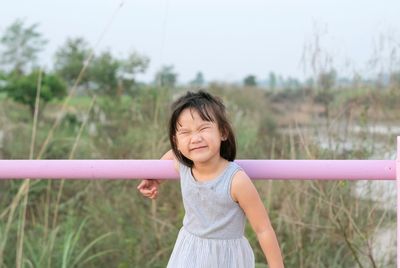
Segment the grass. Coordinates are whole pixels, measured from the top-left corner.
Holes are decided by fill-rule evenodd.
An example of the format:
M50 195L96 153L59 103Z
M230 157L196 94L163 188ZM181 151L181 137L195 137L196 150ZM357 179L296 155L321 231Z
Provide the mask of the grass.
M69 105L76 108L87 108L90 106L91 100L92 98L89 96L73 96L69 101ZM60 106L63 100L52 100L54 101L50 102L56 106Z
M137 181L32 181L25 213L23 212L21 182L11 181L0 181L3 192L0 202L0 239L3 243L3 267L15 267L18 230L18 225L24 226L23 253L18 261L23 267L165 267L183 217L183 212L178 183L174 182L163 185L159 200L152 202L139 196L135 190ZM333 182L289 181L263 181L256 184L280 241L287 267L372 267L374 262L377 267L395 267L394 264L380 262L379 256L368 257L369 247L374 241L374 234L382 228L393 228L396 215L381 209L371 202L356 199L352 194L356 185L352 183ZM123 159L158 158L168 147L166 124L170 102L175 92L167 90L145 89L132 98L127 96L118 101L108 98L98 97L91 110L91 97L73 97L67 106L76 120L67 116L63 118L51 137L43 154L42 158L108 158ZM285 113L275 113L271 104L273 98L275 105L286 105L286 100L266 95L263 91L235 88L216 87L209 90L222 96L227 106L237 135L238 145L238 158L296 158L336 158L340 152L335 149L321 149L318 142L291 121L292 134L281 132L282 125L278 124L282 118L293 118L298 113L297 106L310 96L293 97L290 109L282 109ZM32 123L28 109L7 100L0 109L7 109L7 136L2 153L10 159L28 156ZM54 102L45 109L39 118L34 152L38 153L53 124L48 114L60 108L62 103ZM246 234L255 252L258 267L263 267L264 257L251 228L247 225ZM333 106L332 117L347 118L339 106ZM353 98L357 100L365 97L361 91L355 95L337 96L344 99ZM389 108L378 98L375 104L390 114ZM325 126L310 120L310 127L321 131ZM337 139L334 132L329 133L335 143L347 142ZM353 152L347 152L347 158L362 157ZM306 109L310 118L315 118L314 109ZM11 218L10 204L14 204L14 214ZM370 138L366 142L376 142L369 133ZM350 124L356 124L358 120L349 120ZM361 156L367 159L369 151ZM89 125L96 130L89 132ZM391 259L394 253L388 249ZM88 118L87 123L79 118ZM24 225L21 216L25 217ZM7 229L7 219L10 223Z

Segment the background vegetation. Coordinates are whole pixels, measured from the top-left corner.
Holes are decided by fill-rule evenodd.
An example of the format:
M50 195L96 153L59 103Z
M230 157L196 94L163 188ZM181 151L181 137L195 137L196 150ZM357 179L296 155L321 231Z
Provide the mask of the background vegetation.
M134 52L124 58L116 58L108 51L95 54L83 38L70 39L56 52L53 70L43 70L36 63L36 54L46 42L38 31L36 25L27 26L21 21L17 21L5 31L1 40L3 59L0 75L0 159L85 159L140 159L159 158L169 147L166 128L171 101L188 90L205 89L220 96L224 100L237 135L239 159L374 159L395 158L395 138L399 133L400 106L399 73L394 70L374 79L362 78L359 74L345 80L338 78L333 66L315 64L325 60L320 56L310 64L316 74L304 83L293 78L283 79L272 73L268 74L269 83L261 86L254 75L245 76L243 84L206 82L202 73L197 73L190 85L179 85L173 66L162 66L152 83L145 84L136 80L136 73L145 72L150 59ZM1 180L0 195L0 267L165 267L174 244L184 214L178 182L164 183L158 201L151 201L141 197L136 191L137 181L131 180L95 181ZM287 267L395 267L395 197L387 190L394 187L392 182L379 184L389 186L384 192L377 192L378 184L340 181L256 181L256 185L268 210L282 248ZM245 232L255 252L259 268L263 266L264 256L249 225Z

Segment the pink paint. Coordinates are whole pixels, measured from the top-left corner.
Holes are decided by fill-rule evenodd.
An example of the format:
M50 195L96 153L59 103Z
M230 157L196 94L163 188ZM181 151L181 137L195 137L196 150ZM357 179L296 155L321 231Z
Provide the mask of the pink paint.
M397 188L397 267L400 268L400 232L399 228L400 218L400 135L397 139L397 160L391 160L240 160L236 161L252 179L281 179L286 180L297 179L330 180L396 180ZM0 179L72 179L141 179L145 178L162 179L177 179L179 174L174 170L172 161L164 160L0 160Z
M177 179L178 175L174 169L172 161L168 160L0 160L0 179L23 179L27 178L34 179L139 179L145 178L164 179ZM275 179L288 180L292 179L345 180L395 180L396 176L396 160L237 160L236 162L241 166L252 179Z
M400 266L400 230L399 226L400 222L400 136L398 136L397 139L397 150L396 169L396 173L397 193L397 267L399 268Z

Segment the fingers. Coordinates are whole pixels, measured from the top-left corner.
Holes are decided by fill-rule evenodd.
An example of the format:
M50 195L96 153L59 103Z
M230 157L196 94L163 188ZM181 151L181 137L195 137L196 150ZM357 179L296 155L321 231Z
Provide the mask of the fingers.
M151 190L145 190L141 191L142 195L151 199L156 199L158 195L158 191L157 189L153 189Z
M137 188L142 195L151 199L156 199L158 195L158 189L159 181L157 180L143 180L137 187Z
M146 179L148 180L142 180L140 184L137 187L138 190L146 188L155 187L157 187L160 183L160 181L155 179L150 179L152 180Z
M150 196L149 198L152 199L156 199L158 196L158 192L156 189Z
M137 187L138 190L142 189L147 188L149 184L149 180L142 180L138 186Z
M154 188L150 189L145 189L139 190L142 194L148 196L152 194L157 191L157 188Z

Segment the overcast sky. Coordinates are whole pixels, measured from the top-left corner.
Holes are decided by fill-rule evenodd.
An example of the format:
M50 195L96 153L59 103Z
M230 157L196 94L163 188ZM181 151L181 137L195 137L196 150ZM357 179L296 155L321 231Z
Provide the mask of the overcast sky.
M14 0L3 2L0 9L0 33L17 18L25 19L27 24L39 23L39 30L49 42L41 56L41 61L49 67L55 51L69 37L84 37L99 52L109 48L116 56L123 56L133 49L149 57L151 61L146 75L139 77L144 80L150 80L161 65L173 65L179 75L178 80L185 82L192 79L198 71L202 71L206 80L221 80L238 81L248 74L254 74L260 80L267 78L270 71L286 76L303 77L311 74L310 67L304 71L301 62L304 48L313 43L315 33L319 33L322 50L333 58L332 65L344 75L351 74L353 70L360 72L368 72L367 63L380 43L380 35L391 40L386 46L397 46L400 50L400 0L373 1L369 0L281 0L277 1L245 0L135 0ZM102 39L98 41L104 31Z

